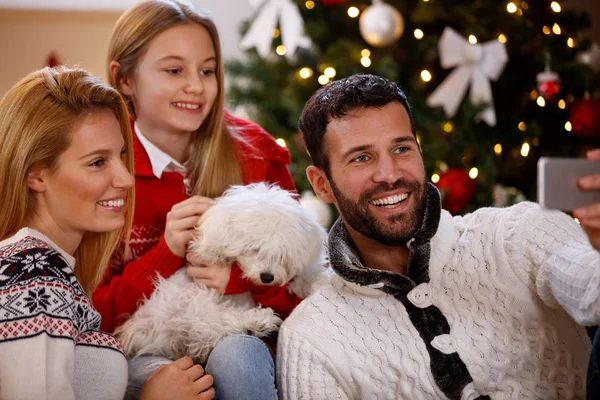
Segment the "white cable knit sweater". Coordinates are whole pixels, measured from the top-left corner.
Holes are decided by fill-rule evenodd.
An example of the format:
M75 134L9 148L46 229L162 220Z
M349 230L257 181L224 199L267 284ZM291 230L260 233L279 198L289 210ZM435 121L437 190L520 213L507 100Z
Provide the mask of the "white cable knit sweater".
M65 400L74 399L97 400L123 400L127 383L127 362L118 341L110 335L99 331L101 317L94 308L73 273L75 259L63 251L47 237L33 229L23 228L14 236L0 242L0 400Z
M590 245L581 228L564 213L541 210L537 204L525 202L505 209L485 208L463 217L453 217L445 211L438 212L439 227L435 218L435 205L429 204L424 224L438 231L430 240L410 244L409 279L386 271L370 270L363 267L341 220L330 232L330 254L334 275L330 285L323 287L301 303L280 328L277 357L279 386L283 399L519 399L562 400L583 398L590 343L582 324L598 323L600 319L600 256Z

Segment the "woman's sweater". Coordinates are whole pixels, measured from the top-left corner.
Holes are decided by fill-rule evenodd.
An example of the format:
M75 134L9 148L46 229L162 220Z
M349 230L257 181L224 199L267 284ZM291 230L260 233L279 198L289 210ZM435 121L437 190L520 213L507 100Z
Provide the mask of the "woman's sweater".
M0 399L57 399L122 400L127 384L127 363L120 344L110 335L100 331L100 316L94 308L74 275L75 259L42 234L32 229L23 228L14 236L0 242Z

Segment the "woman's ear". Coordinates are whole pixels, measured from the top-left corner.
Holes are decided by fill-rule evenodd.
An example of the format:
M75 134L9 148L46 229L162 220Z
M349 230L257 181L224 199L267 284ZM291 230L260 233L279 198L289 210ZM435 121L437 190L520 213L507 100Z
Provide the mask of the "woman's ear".
M31 191L37 192L39 193L47 191L47 183L46 178L48 169L46 167L38 166L33 166L27 174L27 185Z
M312 186L315 193L323 202L330 203L335 203L335 198L333 194L329 180L323 170L315 166L311 165L306 170L307 177Z
M133 89L129 77L121 75L119 73L121 66L120 62L115 61L111 61L109 65L110 79L111 84L124 94L130 97L133 93Z

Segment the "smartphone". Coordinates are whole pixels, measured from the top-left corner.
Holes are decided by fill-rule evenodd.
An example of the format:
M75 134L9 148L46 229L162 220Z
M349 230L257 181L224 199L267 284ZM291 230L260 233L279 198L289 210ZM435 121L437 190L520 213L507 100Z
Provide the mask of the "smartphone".
M600 190L586 191L580 190L577 184L578 179L589 175L600 174L600 161L594 161L583 158L563 158L541 157L538 162L538 174L537 191L539 204L547 208L558 209L564 211L571 211L576 208L587 206L593 203L600 203Z

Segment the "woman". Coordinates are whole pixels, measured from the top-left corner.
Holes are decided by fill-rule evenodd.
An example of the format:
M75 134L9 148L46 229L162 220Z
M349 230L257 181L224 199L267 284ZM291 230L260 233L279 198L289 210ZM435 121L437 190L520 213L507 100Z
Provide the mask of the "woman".
M129 121L126 106L117 91L80 69L46 68L29 75L7 92L0 104L0 204L3 216L0 220L0 372L0 399L123 399L127 382L127 364L119 344L113 337L100 331L100 316L91 303L89 297L103 275L112 253L131 225L133 209L133 160ZM170 381L169 375L181 370L194 377L196 395L210 388L213 380L182 360L169 370L160 370L149 383L144 399L153 399L162 390L176 390L162 386ZM203 397L212 398L212 390Z

